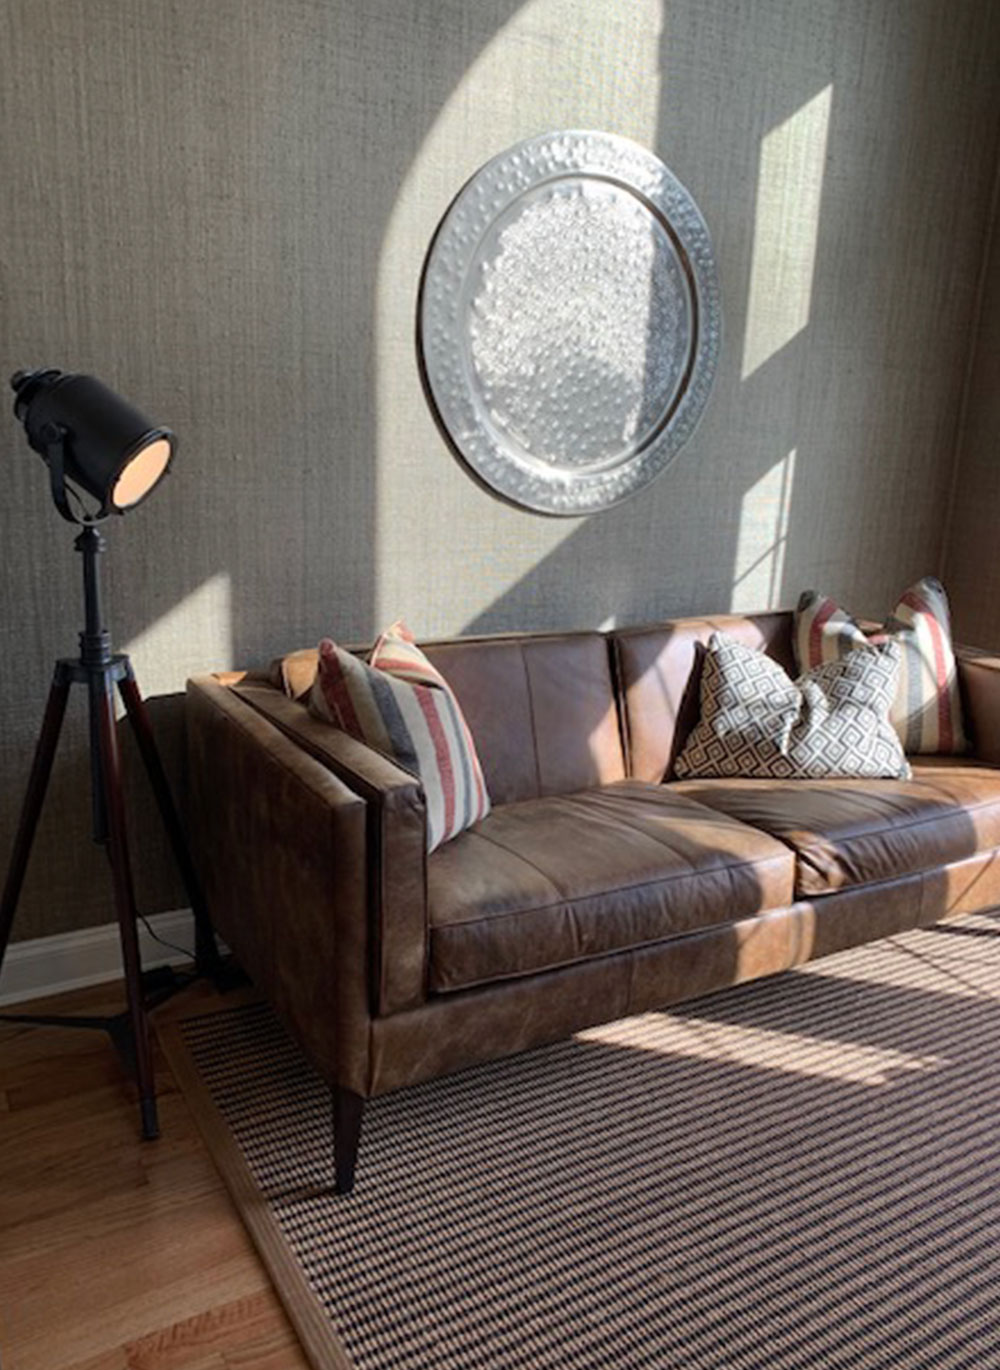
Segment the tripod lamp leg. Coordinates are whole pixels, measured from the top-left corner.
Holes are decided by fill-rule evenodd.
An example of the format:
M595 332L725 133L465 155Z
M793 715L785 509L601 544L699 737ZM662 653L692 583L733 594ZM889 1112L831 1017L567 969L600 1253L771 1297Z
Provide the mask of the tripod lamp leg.
M126 673L117 683L175 859L190 900L195 922L196 960L198 972L214 977L219 972L221 961L197 874L191 859L189 846L173 799L156 742L150 717L129 662L126 667Z
M136 910L128 853L123 796L111 684L107 676L90 681L90 707L97 713L100 744L100 762L107 820L108 849L112 871L115 908L118 921L125 976L129 1017L134 1047L136 1075L139 1090L143 1137L153 1139L159 1135L153 1067L141 976L141 967L136 924Z
M64 717L71 683L58 664L47 700L41 729L37 743L22 811L0 906L0 968L3 962L23 881L48 783Z

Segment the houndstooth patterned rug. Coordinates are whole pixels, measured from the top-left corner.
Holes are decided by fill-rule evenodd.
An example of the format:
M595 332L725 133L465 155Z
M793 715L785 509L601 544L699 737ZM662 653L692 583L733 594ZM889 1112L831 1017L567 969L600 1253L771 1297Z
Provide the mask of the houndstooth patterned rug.
M356 1370L647 1367L665 1370L765 1370L1000 1367L1000 917L979 915L904 935L663 1013L649 1014L581 1034L571 1041L386 1097L368 1106L355 1196L332 1196L328 1094L263 1005L252 1005L183 1021L183 1042L284 1237Z

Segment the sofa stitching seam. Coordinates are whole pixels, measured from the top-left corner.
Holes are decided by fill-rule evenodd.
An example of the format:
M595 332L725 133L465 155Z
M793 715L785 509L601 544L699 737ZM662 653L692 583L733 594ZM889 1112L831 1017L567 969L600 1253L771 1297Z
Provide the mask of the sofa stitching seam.
M543 907L556 907L559 903L566 902L567 897L549 874L529 858L521 853L505 845L492 836L481 832L471 834L488 843L498 850L517 859L541 876L552 889L556 892L557 898L554 902Z
M531 679L523 644L519 642L519 650L524 676L530 723L535 767L536 786L538 797L542 797L541 771L539 753L539 745L536 722L534 701L531 685Z
M446 932L451 928L473 926L477 924L492 922L500 918L514 917L525 914L544 913L565 904L585 903L615 895L670 884L704 875L726 874L738 870L772 865L778 863L785 864L788 859L787 853L780 853L752 863L734 862L704 870L691 869L675 875L657 878L587 895L567 896L553 903L495 912L472 919L451 922L434 928L435 935ZM550 884L554 884L544 872L539 871ZM495 843L503 851L509 850L500 844ZM530 861L525 863L536 869Z
M996 799L984 801L973 806L957 805L936 814L886 826L875 830L853 833L842 837L816 832L813 836L835 843L882 837L897 832L907 832L916 827L920 827L965 815L988 811L1000 807L1000 795ZM772 833L777 839L785 842L791 847L791 837L781 837L777 834ZM804 829L793 829L788 832L804 833Z

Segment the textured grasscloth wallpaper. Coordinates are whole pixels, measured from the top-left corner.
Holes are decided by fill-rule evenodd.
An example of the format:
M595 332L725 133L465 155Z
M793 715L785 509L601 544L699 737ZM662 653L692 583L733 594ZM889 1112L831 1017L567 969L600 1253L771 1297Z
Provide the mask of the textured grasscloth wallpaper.
M110 601L116 645L130 649L175 770L181 749L176 696L188 673L262 659L330 631L357 638L402 613L418 633L601 623L788 602L813 583L864 611L882 611L911 576L937 567L994 165L1000 15L977 0L628 0L364 0L170 0L5 0L0 58L0 368L43 363L94 372L179 431L177 471L150 503L110 530ZM656 149L695 196L715 237L727 336L714 396L698 434L671 470L639 499L586 521L551 521L503 506L475 485L445 449L421 397L414 353L415 290L426 243L453 194L484 160L519 138L567 125L615 130ZM43 470L9 420L0 420L4 583L0 621L0 861L5 861L54 655L73 652L81 617L78 560L48 498ZM19 938L105 920L111 909L101 854L90 846L82 700L76 700L17 925ZM143 803L133 845L146 909L184 903Z
M965 642L1000 650L1000 234L994 219L988 256L985 262L981 310L971 362L948 539L943 573L951 593L955 633Z

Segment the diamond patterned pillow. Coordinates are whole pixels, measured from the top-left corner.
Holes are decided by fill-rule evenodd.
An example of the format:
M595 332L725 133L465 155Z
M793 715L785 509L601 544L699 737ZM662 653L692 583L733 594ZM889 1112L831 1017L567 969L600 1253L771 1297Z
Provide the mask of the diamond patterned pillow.
M891 641L824 663L793 681L776 661L726 635L715 633L709 642L701 680L701 717L675 764L677 778L742 777L759 778L876 777L910 778L910 768L889 718L900 666L900 647Z
M952 645L948 601L943 585L933 577L925 577L907 589L880 630L867 633L855 619L831 598L807 590L800 598L795 615L794 643L800 672L859 648L865 649L890 637L899 642L901 650L900 672L890 718L907 754L960 753L968 748L963 728L956 662Z

